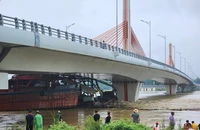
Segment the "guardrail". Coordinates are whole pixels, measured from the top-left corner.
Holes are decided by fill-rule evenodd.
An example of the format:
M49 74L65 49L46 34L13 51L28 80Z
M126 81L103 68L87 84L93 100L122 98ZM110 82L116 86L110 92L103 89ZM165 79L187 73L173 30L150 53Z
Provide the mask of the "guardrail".
M1 13L0 16L0 26L14 27L14 28L23 30L28 31L35 32L41 34L59 38L68 40L82 44L93 46L103 49L111 51L117 51L122 54L127 56L131 56L132 57L150 62L173 69L184 75L189 79L192 80L188 75L177 69L164 63L157 61L153 59L148 58L137 54L123 49L122 48L118 48L105 43L101 42L85 37L64 31L57 29L51 28L50 26L46 26L42 24L39 24L35 22L29 21L23 20L25 19L20 19L2 15Z

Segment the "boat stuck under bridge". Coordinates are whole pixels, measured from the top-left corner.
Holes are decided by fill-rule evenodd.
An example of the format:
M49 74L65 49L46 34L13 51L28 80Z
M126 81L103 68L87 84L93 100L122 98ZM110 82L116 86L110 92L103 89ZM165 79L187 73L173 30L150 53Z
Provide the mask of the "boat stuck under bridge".
M20 74L16 75L13 75L9 81L9 85L7 90L0 90L0 103L2 107L0 108L1 112L3 110L9 111L8 110L17 110L40 109L52 109L69 108L79 106L79 105L84 106L91 107L97 104L101 106L102 103L116 101L117 99L116 93L116 89L110 84L108 82L86 77L75 75L58 75L54 74L44 75L35 75L37 74L27 75Z

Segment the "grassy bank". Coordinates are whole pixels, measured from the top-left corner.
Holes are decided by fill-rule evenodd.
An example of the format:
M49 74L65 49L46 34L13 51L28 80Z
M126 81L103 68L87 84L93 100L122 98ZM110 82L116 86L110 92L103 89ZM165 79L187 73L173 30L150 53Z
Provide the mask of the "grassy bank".
M65 121L57 123L53 123L53 124L49 126L46 126L42 129L45 130L151 130L153 129L153 125L152 127L149 127L143 124L137 124L133 123L133 121L129 119L123 118L122 118L119 120L112 121L111 123L107 124L108 125L103 124L101 120L99 122L95 122L92 116L87 116L86 120L84 122L83 126L74 126L68 125ZM6 130L22 130L26 128L21 128L17 125L12 125L14 126L8 127L7 126ZM170 128L166 126L165 127L164 119L160 125L160 130L170 130ZM182 125L180 124L178 124L178 128L175 130L183 130ZM180 121L178 122L180 123Z
M131 121L132 120L126 119L124 118L119 120L113 121L110 124L104 125L101 120L99 122L95 122L92 116L88 116L86 120L84 121L84 125L82 126L73 126L69 125L65 122L54 123L48 127L44 127L44 130L151 130L151 128L146 126L147 125L140 124L136 124ZM8 129L5 130L24 130L17 125L14 125L6 128Z

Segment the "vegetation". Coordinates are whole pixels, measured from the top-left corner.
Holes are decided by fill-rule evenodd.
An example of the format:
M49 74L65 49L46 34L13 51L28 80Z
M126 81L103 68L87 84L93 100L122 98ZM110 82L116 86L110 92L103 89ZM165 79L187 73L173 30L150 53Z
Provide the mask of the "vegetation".
M50 125L51 126L47 129L50 130L77 130L77 127L68 125L67 123L63 121L64 122L60 122L56 124Z
M7 125L6 130L22 130L19 126L18 124L14 124L12 126L8 126Z
M84 126L80 129L85 130L151 130L151 128L146 126L142 124L136 124L131 121L132 120L126 119L122 119L115 121L111 122L110 124L104 125L101 120L99 122L95 122L92 116L88 116L86 120L84 122ZM63 121L64 122L62 122L55 124L55 123L48 128L44 129L45 130L78 130L78 127L74 126L71 126L67 124L67 123Z
M144 85L163 85L163 84L153 80L145 80L144 83Z
M200 84L200 78L198 76L194 81L195 83Z
M87 118L84 122L84 126L83 130L103 130L103 125L102 121L96 122L94 120L92 116L87 116Z
M143 124L137 124L132 122L132 120L124 118L123 118L119 120L113 121L111 123L104 125L101 120L99 122L95 122L92 116L87 116L86 121L85 119L84 124L82 127L81 125L81 130L152 130L153 127L151 128ZM73 126L69 125L64 121L57 123L54 122L53 124L48 127L44 127L44 130L79 130L80 128L76 127L78 126ZM163 118L161 125L160 123L160 130L170 130L170 127L165 126L165 122ZM23 130L18 126L20 125L13 124L15 125L6 128L6 130ZM183 125L181 124L181 120L179 120L178 127L178 129L176 130L183 130ZM54 115L53 113L52 115Z
M121 120L114 121L107 125L105 125L104 130L151 130L151 128L146 126L142 124L137 124L132 122L134 121L127 119L123 118L125 119L119 119Z
M161 125L160 123L160 130L171 130L170 126L165 126L165 122L163 118ZM177 126L178 124L178 129L175 130L184 130L182 123L181 125L181 121L180 119L178 123Z
M88 116L84 123L84 130L151 130L151 128L146 126L142 124L136 124L131 121L133 120L125 119L125 118L111 122L110 124L105 125L101 122L103 121L95 122L92 116Z

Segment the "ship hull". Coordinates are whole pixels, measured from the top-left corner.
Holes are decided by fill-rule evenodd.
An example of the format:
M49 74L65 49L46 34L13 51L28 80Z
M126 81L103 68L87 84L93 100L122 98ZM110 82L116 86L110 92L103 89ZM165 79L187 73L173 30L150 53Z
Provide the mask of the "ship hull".
M16 92L0 94L0 111L7 111L20 110L37 109L50 109L67 108L74 107L78 105L78 101L79 93L77 90L71 90L65 91L67 90L51 91L38 91L31 92L33 91L27 92Z

